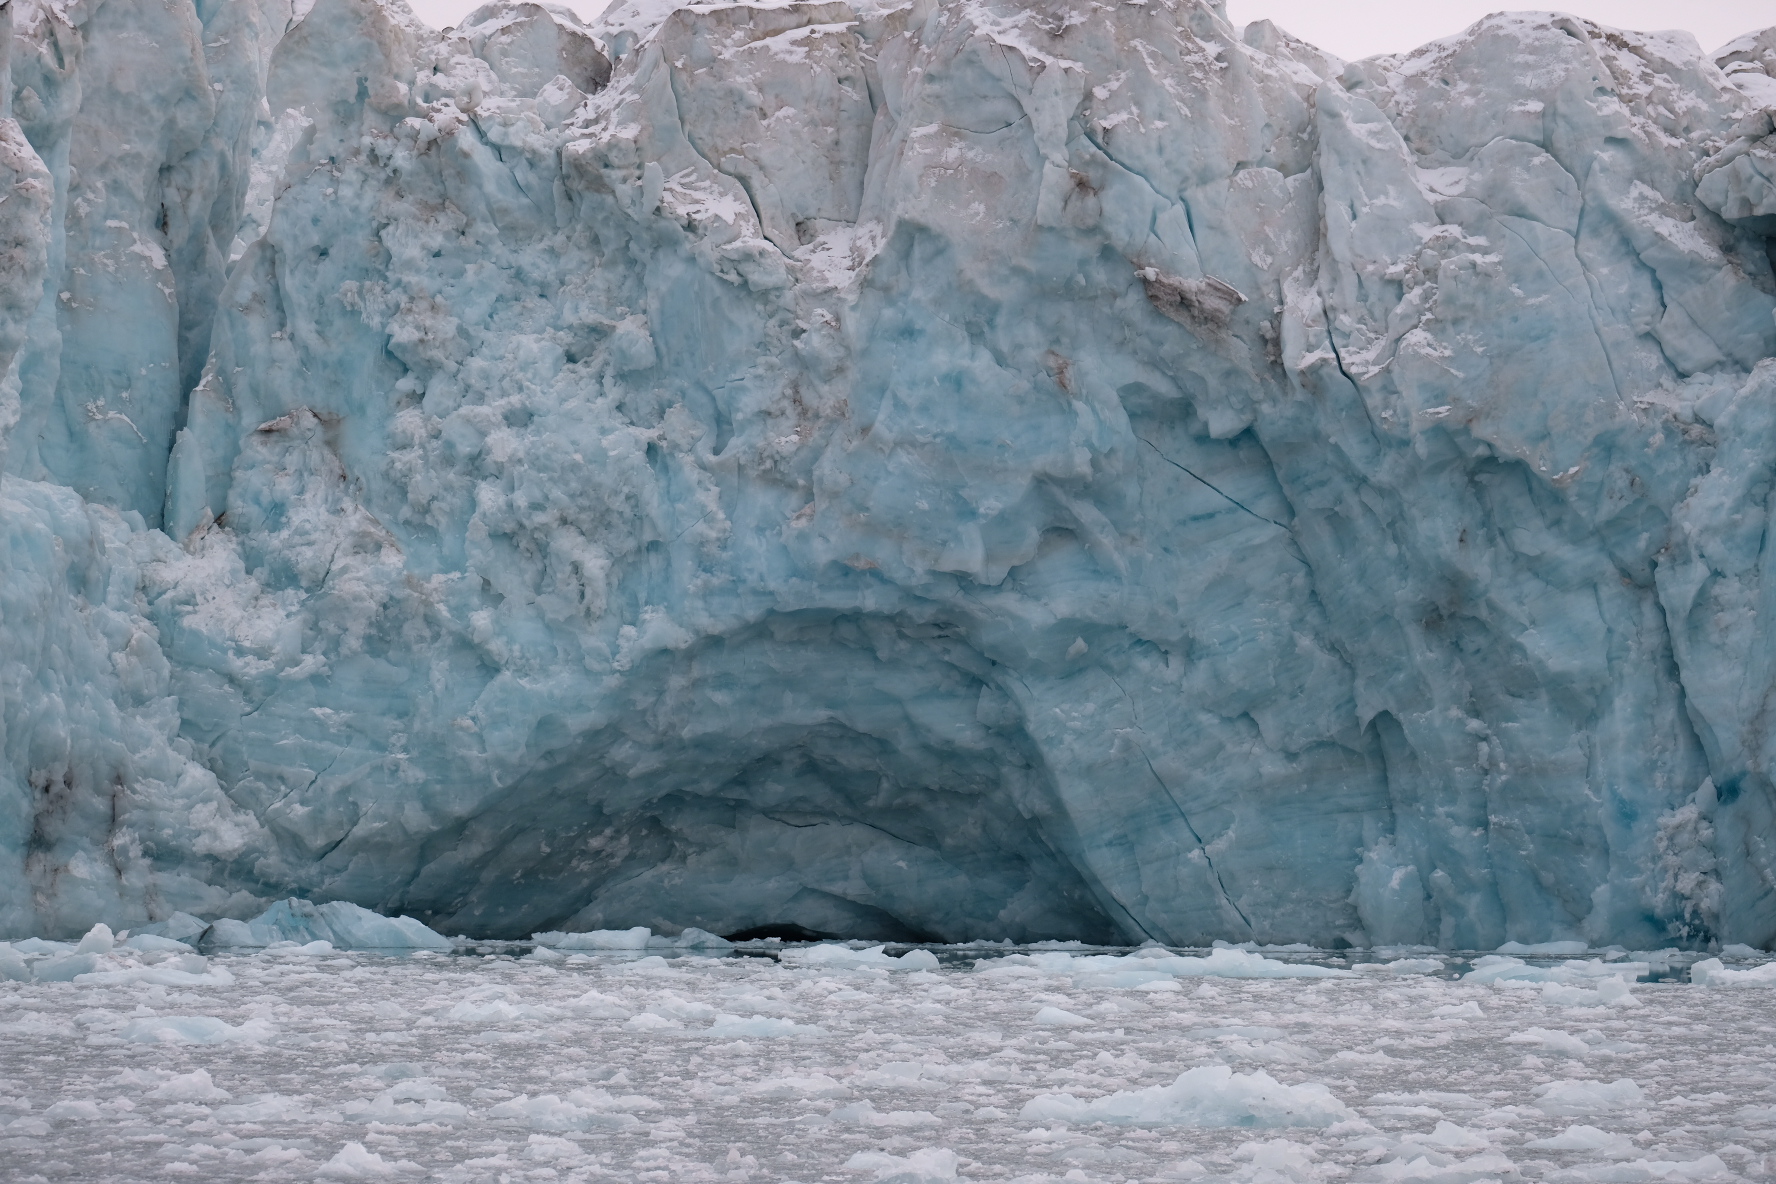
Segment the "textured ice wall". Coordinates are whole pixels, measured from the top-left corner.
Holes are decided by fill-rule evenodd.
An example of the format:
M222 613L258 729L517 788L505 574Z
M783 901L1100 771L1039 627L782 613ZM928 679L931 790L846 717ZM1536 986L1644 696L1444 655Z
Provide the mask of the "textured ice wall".
M379 0L13 3L12 124L0 123L0 163L19 179L0 213L10 264L0 303L7 478L0 524L0 929L71 929L178 909L246 915L289 893L415 914L448 931L790 925L843 936L1293 940L1491 947L1505 940L1776 940L1775 640L1762 628L1775 439L1776 32L1704 56L1685 36L1623 33L1560 15L1497 16L1413 54L1345 65L1263 23L1236 30L1212 3L616 6L591 29L543 5L493 5L441 36Z

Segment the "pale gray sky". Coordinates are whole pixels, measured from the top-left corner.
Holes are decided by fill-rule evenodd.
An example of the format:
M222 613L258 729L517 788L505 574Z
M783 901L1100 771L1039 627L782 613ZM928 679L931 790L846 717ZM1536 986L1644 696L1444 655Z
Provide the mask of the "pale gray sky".
M1346 59L1408 50L1435 38L1455 33L1480 17L1509 5L1493 0L1228 0L1229 14L1236 24L1267 18L1296 35ZM1712 50L1739 35L1776 23L1776 7L1768 0L1570 0L1560 10L1620 28L1651 30L1681 28L1692 32L1705 49ZM409 0L418 15L439 27L451 26L480 4L481 0ZM606 8L609 0L561 0L589 19Z
M1557 4L1514 3L1485 0L1228 0L1229 17L1237 24L1268 18L1289 32L1346 59L1404 51L1459 31L1486 14L1507 9L1555 9L1619 28L1642 30L1684 29L1692 33L1705 50L1713 51L1739 35L1776 24L1776 5L1769 0L1572 0Z

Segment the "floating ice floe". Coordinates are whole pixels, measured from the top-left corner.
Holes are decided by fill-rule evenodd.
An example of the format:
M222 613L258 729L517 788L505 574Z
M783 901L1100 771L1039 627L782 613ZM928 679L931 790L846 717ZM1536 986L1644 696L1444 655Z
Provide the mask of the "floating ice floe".
M785 961L794 964L842 969L875 969L901 971L938 969L939 960L929 950L914 948L897 957L886 955L882 945L859 949L832 943L823 943L806 948L792 948L784 950L781 956Z
M195 952L195 947L181 940L145 933L134 933L125 940L118 943L118 948L148 953L165 953L182 954Z
M693 927L687 927L676 937L654 935L648 927L635 927L625 930L596 930L584 932L549 931L533 933L530 939L539 947L561 951L636 951L652 949L705 950L724 950L733 948L733 943L715 934Z
M210 923L190 913L175 911L171 916L162 921L134 928L129 931L131 937L153 937L171 939L190 944L203 934Z
M1080 1015L1052 1006L1042 1006L1035 1015L1033 1021L1036 1025L1055 1027L1082 1027L1090 1025L1092 1021Z
M1500 988L1539 989L1543 1001L1552 1006L1575 1008L1603 1007L1630 1008L1641 1006L1630 986L1651 969L1647 961L1602 962L1598 960L1570 959L1557 966L1535 966L1509 955L1486 955L1477 960L1470 972L1462 976L1462 982L1493 985Z
M1729 1184L1745 1179L1731 1170L1718 1155L1706 1154L1692 1160L1652 1160L1645 1157L1615 1164L1579 1167L1550 1179L1594 1182L1598 1184L1710 1184L1714 1182Z
M1527 1142L1526 1147L1537 1150L1574 1151L1584 1152L1607 1159L1627 1159L1639 1154L1639 1150L1628 1136L1606 1131L1592 1125L1571 1125L1561 1134Z
M317 954L338 950L450 950L451 942L412 917L386 917L344 900L320 904L292 898L274 904L250 922L222 918L211 924L198 940L199 947L207 951L239 949L264 949L286 942L309 948L320 942L328 943L326 949L312 949Z
M1592 959L1569 959L1556 966L1537 966L1511 955L1493 954L1478 958L1469 972L1462 976L1462 981L1474 983L1535 983L1580 984L1594 987L1607 980L1632 983L1649 972L1651 963L1644 961L1622 961L1608 962Z
M550 1093L533 1097L522 1095L492 1107L486 1112L489 1118L514 1120L536 1130L571 1131L620 1130L637 1126L640 1121L634 1113L658 1108L658 1104L643 1095L615 1096L601 1089L580 1089L561 1097Z
M231 1100L232 1095L216 1086L207 1070L199 1068L188 1073L173 1076L148 1092L143 1096L156 1100L205 1103L224 1102Z
M1175 954L1161 948L1144 948L1127 955L1076 955L1058 950L1014 954L975 963L979 974L1008 976L1037 975L1067 975L1081 988L1149 990L1172 990L1178 978L1290 979L1353 978L1353 971L1305 963L1292 963L1225 946L1199 957Z
M359 1142L348 1142L318 1170L317 1175L323 1179L340 1180L383 1179L423 1171L418 1163L407 1160L386 1160L379 1154L368 1150Z
M276 1093L267 1093L244 1097L234 1104L216 1106L211 1117L218 1122L232 1125L273 1123L295 1125L331 1124L341 1121L342 1115L339 1110L327 1108L313 1108L300 1099Z
M935 1184L957 1180L958 1158L954 1152L939 1148L922 1148L902 1157L879 1151L858 1152L843 1164L847 1171L873 1173L878 1184Z
M798 1121L808 1125L845 1124L876 1128L914 1128L940 1125L941 1121L936 1115L926 1111L879 1111L866 1099L833 1110L823 1117L818 1115L808 1116Z
M1433 1018L1450 1019L1484 1019L1484 1011L1475 1000L1467 1000L1463 1002L1439 1005L1431 1011Z
M152 964L118 965L122 958L101 959L93 970L79 974L73 981L87 985L118 986L133 983L166 986L226 986L235 982L233 974L224 967L212 964L204 955L188 953L173 956L165 961Z
M763 1079L748 1086L745 1091L747 1096L758 1099L833 1098L844 1098L850 1096L852 1090L827 1074L814 1074L807 1076L793 1075Z
M1582 1057L1595 1050L1581 1039L1563 1031L1533 1027L1506 1037L1504 1043L1529 1045L1552 1052L1578 1057Z
M1242 1075L1223 1065L1205 1065L1185 1071L1171 1084L1115 1093L1085 1101L1069 1093L1042 1094L1023 1106L1019 1119L1030 1122L1105 1123L1117 1125L1219 1127L1324 1127L1356 1116L1324 1085L1309 1082L1291 1086L1282 1084L1262 1070Z
M756 1015L745 1018L729 1014L717 1014L713 1025L701 1034L713 1038L746 1039L808 1038L824 1037L828 1034L826 1029L816 1025L797 1024L789 1019Z
M466 1122L470 1116L467 1107L450 1099L447 1091L437 1083L427 1078L419 1078L399 1082L371 1098L351 1101L340 1107L345 1121L356 1123L378 1123L386 1125L411 1125L425 1123L452 1125Z
M1443 971L1445 964L1442 959L1431 957L1405 957L1386 962L1364 963L1352 967L1353 972L1359 974L1390 974L1403 976L1437 974Z
M73 982L85 985L119 986L131 983L166 986L225 986L235 980L225 968L211 966L208 959L180 941L142 934L118 943L109 928L99 923L78 943L53 942L35 938L11 943L0 942L0 981Z
M633 1009L626 1006L622 1000L593 988L574 999L568 1005L575 1012L588 1018L627 1020L633 1013Z
M1497 952L1503 955L1514 955L1524 957L1548 957L1575 958L1588 952L1590 948L1587 942L1575 940L1564 940L1527 944L1511 941L1498 947Z
M1720 958L1708 958L1693 964L1690 969L1691 983L1700 986L1776 986L1776 960L1746 969L1727 968Z
M505 1023L552 1018L556 1013L553 1008L540 1007L516 1002L502 995L490 998L470 998L457 1003L444 1015L447 1020L465 1023Z
M1643 1107L1652 1104L1635 1080L1622 1078L1607 1083L1594 1080L1563 1080L1536 1086L1532 1091L1537 1097L1536 1106L1548 1115L1578 1117L1624 1109Z
M276 1033L270 1024L257 1020L248 1020L237 1026L211 1016L161 1016L133 1020L120 1031L119 1039L124 1042L152 1044L221 1044L231 1042L256 1042L265 1040Z

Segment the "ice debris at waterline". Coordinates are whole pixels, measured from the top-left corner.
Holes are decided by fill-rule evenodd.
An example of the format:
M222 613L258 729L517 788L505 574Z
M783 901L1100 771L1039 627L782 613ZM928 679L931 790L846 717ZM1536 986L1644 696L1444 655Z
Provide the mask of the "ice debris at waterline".
M1769 1044L1769 986L1642 982L1650 964L1684 955L1493 956L1549 974L1544 982L1487 977L1427 950L1376 963L1326 953L1217 950L1220 975L1189 977L1177 951L921 950L932 970L835 959L854 947L753 942L746 952L630 949L488 957L420 950L400 957L297 946L211 956L207 978L120 978L118 969L62 982L1 982L0 1146L12 1178L286 1180L828 1181L1211 1182L1682 1184L1765 1180L1776 1171L1776 1058ZM1715 964L1768 984L1769 957L1725 950ZM1623 995L1605 1007L1570 994L1573 981L1617 983ZM1159 979L1116 981L1111 970L1158 967ZM1340 973L1312 979L1279 977L1305 964Z
M335 901L317 906L307 901L292 899L279 902L249 922L219 919L197 938L199 945L208 948L263 948L286 942L304 943L325 942L329 948L377 950L423 949L450 950L451 942L412 917L384 917L349 902Z
M537 945L559 950L579 951L602 950L688 949L712 950L732 948L732 942L694 927L687 927L676 937L653 934L647 927L633 927L623 931L605 930L572 933L557 931L533 933L530 938Z
M1346 63L1206 0L655 5L626 0L589 24L542 4L492 4L440 34L395 0L11 1L0 127L0 933L76 933L184 912L245 919L286 897L344 901L480 937L686 926L886 940L1292 941L1478 948L1563 940L1636 947L1776 940L1769 520L1775 446L1776 31L1705 54L1686 35L1622 32L1560 14L1497 15L1413 53Z
M384 918L345 901L317 905L294 899L279 902L249 922L221 918L211 925L181 912L169 922L116 932L103 922L95 925L77 942L61 942L32 938L17 942L0 942L0 979L68 981L83 975L125 970L131 974L144 966L159 968L135 978L169 985L193 980L178 975L206 972L209 964L198 952L270 950L314 954L343 950L363 950L393 953L417 950L450 951L454 943L410 917Z

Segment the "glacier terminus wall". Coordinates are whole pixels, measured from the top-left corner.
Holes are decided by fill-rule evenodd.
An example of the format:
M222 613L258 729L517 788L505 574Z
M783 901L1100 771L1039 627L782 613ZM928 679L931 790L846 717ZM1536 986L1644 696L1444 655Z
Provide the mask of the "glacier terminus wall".
M1503 941L1776 942L1776 461L1776 29L1705 54L1687 35L1622 32L1559 14L1498 15L1410 54L1344 63L1263 22L1236 28L1215 0L848 0L672 5L623 0L590 24L547 4L499 1L440 34L392 0L0 0L0 932L60 934L189 913L250 917L274 899L344 900L482 937L637 925L915 940L1243 941L1493 948Z

